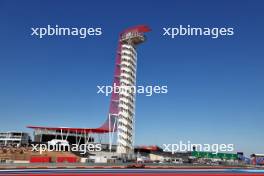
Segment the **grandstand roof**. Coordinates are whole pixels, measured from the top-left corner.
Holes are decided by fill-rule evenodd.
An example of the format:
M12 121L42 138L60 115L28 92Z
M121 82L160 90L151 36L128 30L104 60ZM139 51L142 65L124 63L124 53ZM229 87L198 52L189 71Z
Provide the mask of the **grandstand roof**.
M112 132L107 129L99 128L80 128L64 127L51 127L35 126L27 126L27 128L36 129L47 130L54 131L58 130L63 131L73 132L84 133L107 133Z

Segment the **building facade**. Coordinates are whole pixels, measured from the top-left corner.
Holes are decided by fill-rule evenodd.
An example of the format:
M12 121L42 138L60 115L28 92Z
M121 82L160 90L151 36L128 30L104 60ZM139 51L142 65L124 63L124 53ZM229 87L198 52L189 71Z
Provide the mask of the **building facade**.
M30 137L28 133L24 132L12 131L8 131L10 132L0 132L0 145L5 146L11 145L12 146L16 146L27 145L29 143Z

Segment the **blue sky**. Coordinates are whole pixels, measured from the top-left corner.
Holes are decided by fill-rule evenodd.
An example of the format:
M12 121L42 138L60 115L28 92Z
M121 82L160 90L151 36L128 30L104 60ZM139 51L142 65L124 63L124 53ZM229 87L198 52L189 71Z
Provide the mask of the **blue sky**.
M168 94L149 97L142 95L137 96L136 121L136 144L151 144L176 143L180 140L196 143L235 143L235 151L243 151L247 153L264 153L263 133L264 113L264 55L263 51L264 5L262 1L187 1L175 1L171 0L161 1L141 1L137 0L130 4L119 1L48 1L21 1L5 0L0 2L0 109L0 131L13 130L32 131L24 127L28 125L84 127L98 127L106 118L109 105L109 97L97 94L97 85L111 85L114 71L114 61L117 44L118 33L128 27L140 24L148 24L153 31L147 34L149 40L138 48L138 70L137 81L138 85L168 85ZM54 37L39 39L31 36L31 27L44 26L48 24L73 27L103 27L103 36L83 39L72 37ZM164 27L173 27L181 24L205 27L233 27L235 32L234 36L213 39L206 37L183 37L172 39L162 36Z

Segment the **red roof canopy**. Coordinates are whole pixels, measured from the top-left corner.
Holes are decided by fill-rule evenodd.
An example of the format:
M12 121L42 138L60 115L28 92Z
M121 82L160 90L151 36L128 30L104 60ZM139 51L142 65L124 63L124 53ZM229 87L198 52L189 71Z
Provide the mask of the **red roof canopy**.
M151 29L146 25L140 25L132 27L131 27L125 30L120 34L123 34L129 32L134 32L134 31L143 33L151 31Z
M106 129L98 128L78 128L62 127L50 127L34 126L27 126L27 128L36 129L50 130L53 131L59 130L72 132L77 133L75 132L82 133L109 133L110 131Z

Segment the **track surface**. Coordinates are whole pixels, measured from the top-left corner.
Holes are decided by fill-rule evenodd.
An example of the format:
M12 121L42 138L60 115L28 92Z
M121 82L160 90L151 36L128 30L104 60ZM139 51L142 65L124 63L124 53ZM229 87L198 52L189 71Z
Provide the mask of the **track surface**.
M180 176L222 176L220 175L229 176L250 176L254 175L259 176L264 176L264 170L250 169L13 169L7 170L0 170L0 176L13 176L17 175L28 176L93 176L109 176L114 175L123 176L121 175L128 176L141 176L146 175L150 176L152 175L159 176L157 175Z

